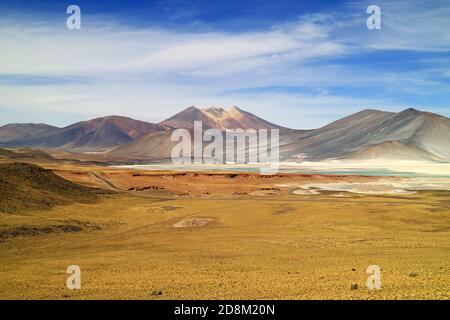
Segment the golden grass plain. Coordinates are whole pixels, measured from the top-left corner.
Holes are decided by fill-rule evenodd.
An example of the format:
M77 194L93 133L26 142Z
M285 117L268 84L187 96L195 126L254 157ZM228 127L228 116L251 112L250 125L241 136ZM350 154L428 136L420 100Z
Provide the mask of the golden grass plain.
M48 226L75 222L101 226L100 230L85 229L72 233L58 232L39 235L9 238L0 243L0 299L450 299L450 191L426 191L405 195L366 195L337 192L322 192L318 194L296 195L291 188L279 188L274 185L315 181L372 180L377 178L309 175L283 175L279 177L263 178L257 175L187 174L168 172L142 172L83 165L40 163L62 177L82 184L117 190L112 194L103 195L99 202L55 207L49 210L0 215L0 231L20 226ZM382 290L371 291L366 288L366 268L373 264L381 266ZM81 267L81 290L66 289L67 267L73 264ZM197 227L177 228L173 225L192 218L207 218L209 223ZM154 290L163 292L158 296L151 295ZM352 284L358 284L358 290L351 290Z

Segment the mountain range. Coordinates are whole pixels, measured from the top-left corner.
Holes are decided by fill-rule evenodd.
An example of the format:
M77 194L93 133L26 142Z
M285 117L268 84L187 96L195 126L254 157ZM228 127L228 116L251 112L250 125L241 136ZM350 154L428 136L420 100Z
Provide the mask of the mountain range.
M446 161L450 160L450 119L433 113L420 111L410 108L398 113L380 111L367 109L334 122L318 129L300 133L294 133L287 135L279 153L286 159L304 156L312 160L319 160L333 158L354 158L363 159L384 158L404 160L441 160Z
M77 151L95 151L108 149L116 147L134 140L147 133L167 130L166 126L136 120L129 118L117 116L110 116L79 122L63 128L52 127L44 124L10 124L0 127L0 146L7 147L25 147L58 148Z
M288 129L265 120L255 115L235 107L229 109L215 108L198 109L192 106L159 123L155 124L118 116L110 116L79 122L63 128L42 124L10 124L0 127L0 147L7 148L24 147L61 149L79 152L103 152L105 156L115 159L140 160L169 158L173 143L170 139L173 130L179 128L193 129L193 121L202 121L204 130L214 128L221 130L230 129L280 129L280 158L284 161L301 161L305 160L316 161L327 159L394 159L407 160L450 161L450 118L410 108L398 113L367 109L341 119L317 129L309 130Z

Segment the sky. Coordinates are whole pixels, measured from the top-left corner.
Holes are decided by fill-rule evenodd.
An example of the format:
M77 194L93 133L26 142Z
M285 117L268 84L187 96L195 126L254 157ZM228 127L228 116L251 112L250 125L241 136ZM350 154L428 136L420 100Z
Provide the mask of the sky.
M0 124L23 122L46 123L59 126L107 115L120 115L151 122L159 122L189 106L227 108L236 106L283 126L300 129L316 128L366 108L397 112L410 107L450 117L450 1L402 1L289 1L256 0L238 1L193 0L65 1L49 1L1 0L0 5ZM81 30L69 30L66 26L67 6L77 4L81 10ZM378 5L381 11L381 29L370 30L366 25L368 5Z

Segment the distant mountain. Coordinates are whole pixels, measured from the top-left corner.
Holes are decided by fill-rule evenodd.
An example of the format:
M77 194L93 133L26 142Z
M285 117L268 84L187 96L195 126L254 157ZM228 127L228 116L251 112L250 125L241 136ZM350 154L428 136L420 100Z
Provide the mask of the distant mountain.
M280 126L267 121L253 114L246 111L242 110L235 106L231 108L226 110L219 108L209 108L202 110L204 114L208 115L212 119L219 125L216 128L223 130L228 129L285 129Z
M184 128L189 130L193 130L194 125L194 121L202 121L204 130L205 129L213 128L217 126L217 123L207 115L199 109L193 106L188 108L161 122L160 121L160 125L168 126L174 128Z
M4 147L36 147L59 148L82 151L96 151L110 148L125 144L137 138L146 133L162 131L168 129L161 125L144 122L125 117L113 116L108 116L87 121L79 122L64 128L60 128L40 133L36 132L33 136L9 141L1 144Z
M280 161L317 161L329 159L347 159L364 160L368 159L450 161L450 119L434 114L413 109L407 109L398 113L367 109L339 120L318 129L305 131L297 130L280 130ZM204 129L211 127L221 129L225 127L232 128L244 128L249 126L270 128L271 124L242 110L231 109L227 110L212 108L202 110L191 107L161 123L175 127L185 127L192 129L193 119L203 121ZM165 159L170 157L171 150L175 143L170 141L171 131L161 133L147 134L135 140L112 151L110 155L114 157L133 159ZM244 115L241 119L235 114Z
M104 117L77 123L64 128L57 128L45 125L17 124L0 127L0 147L33 147L60 148L77 151L104 151L106 157L134 160L161 159L169 158L175 142L170 141L172 131L177 128L185 128L192 131L194 121L202 121L204 130L214 128L224 131L226 129L280 129L280 160L285 161L318 161L328 159L385 159L450 161L450 119L439 115L410 108L398 113L366 109L314 130L292 130L274 124L236 107L228 109L216 108L199 109L195 107L190 107L158 124L154 124L117 116Z
M24 139L31 138L44 133L56 132L59 128L45 124L23 123L15 123L13 124L8 124L0 127L0 142L6 142L20 139Z
M442 116L410 108L398 113L386 112L374 110L365 110L334 122L321 128L301 133L293 133L284 138L287 142L282 145L280 152L283 159L290 160L301 158L309 160L320 160L332 158L346 158L363 148L367 148L365 154L376 154L379 159L387 155L380 151L389 149L389 155L400 154L393 149L402 149L404 154L405 149L410 145L411 158L421 158L425 157L447 161L450 160L450 119ZM396 144L389 144L380 145L376 150L368 151L367 147L375 146L387 142L400 142Z
M215 128L223 131L226 129L269 129L276 128L281 129L282 127L269 122L250 113L242 110L237 107L233 107L229 109L217 108L212 107L204 109L199 109L193 106L191 106L159 124L176 128L185 128L192 131L194 121L202 121L204 130L205 129Z
M160 125L173 128L171 129L182 128L189 130L192 134L194 121L202 121L203 130L214 128L224 132L227 129L278 129L290 130L269 122L250 113L235 107L226 110L221 108L212 108L200 109L192 106L159 123ZM127 159L165 159L170 158L172 147L179 142L172 142L171 137L172 129L166 132L148 133L133 141L111 151L108 155L114 158Z

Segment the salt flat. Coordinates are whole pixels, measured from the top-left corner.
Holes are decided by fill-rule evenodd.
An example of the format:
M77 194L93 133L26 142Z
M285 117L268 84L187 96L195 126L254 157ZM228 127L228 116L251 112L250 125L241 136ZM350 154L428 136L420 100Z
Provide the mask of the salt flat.
M322 172L339 171L350 174L354 173L363 174L378 175L382 176L389 175L409 176L430 175L444 177L450 177L450 163L446 163L422 161L408 161L404 160L400 161L388 160L347 161L337 160L327 160L329 161L311 162L306 161L298 163L288 162L281 163L279 166L285 170L306 170L318 173Z
M380 176L387 176L391 175L398 176L429 176L450 177L450 163L431 162L423 161L387 161L379 160L355 161L327 160L329 161L311 162L307 161L301 162L281 162L279 165L279 173L323 173L350 174ZM152 164L129 165L113 166L117 168L149 170L164 170L187 171L228 171L251 172L260 172L261 168L267 168L269 164L187 164L179 165L168 163L150 163Z

